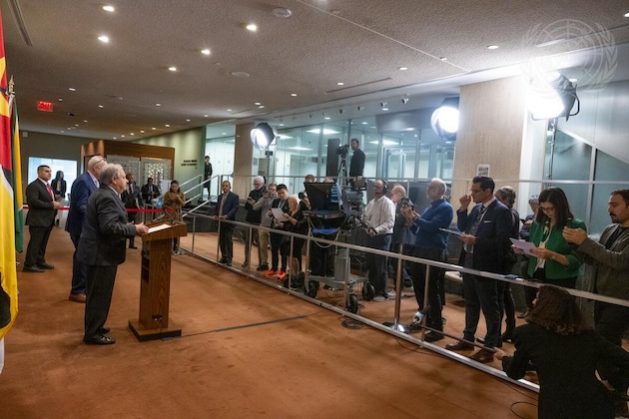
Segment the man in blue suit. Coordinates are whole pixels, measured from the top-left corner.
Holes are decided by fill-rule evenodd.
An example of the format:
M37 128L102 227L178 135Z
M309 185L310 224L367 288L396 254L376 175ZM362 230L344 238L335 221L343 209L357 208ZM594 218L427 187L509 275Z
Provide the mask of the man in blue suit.
M87 171L79 176L73 183L71 188L70 207L66 223L66 231L68 231L75 248L73 259L72 285L68 300L82 303L86 303L86 277L87 267L77 257L79 242L82 231L87 209L88 200L91 194L98 189L99 185L98 179L102 169L106 164L106 160L100 156L93 156L88 162Z
M217 204L217 211L214 217L217 221L227 220L234 221L240 204L239 200L239 196L231 191L231 184L227 179L221 184L223 193L218 197ZM221 252L221 258L219 262L228 266L232 266L233 248L233 242L232 238L235 225L230 223L220 223L219 245Z
M483 176L473 177L471 195L465 195L460 200L461 206L457 213L459 230L465 232L460 236L464 244L460 261L463 266L478 270L504 274L505 257L510 246L510 233L512 226L512 219L510 210L495 198L493 193L495 186L493 179ZM465 303L465 325L463 341L445 346L448 350L472 350L481 309L485 318L487 333L484 345L489 349L481 349L470 358L482 363L493 362L493 348L501 345L500 318L496 280L489 279L469 274L463 274L463 287ZM468 207L472 200L476 204L468 215Z

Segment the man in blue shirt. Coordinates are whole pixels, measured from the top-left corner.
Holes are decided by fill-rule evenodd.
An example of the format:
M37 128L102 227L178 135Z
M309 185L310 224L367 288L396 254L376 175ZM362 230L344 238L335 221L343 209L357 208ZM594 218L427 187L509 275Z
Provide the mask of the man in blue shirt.
M410 228L416 235L416 240L414 252L414 256L421 258L443 262L447 260L447 253L448 233L441 230L449 228L453 218L453 208L445 198L447 187L444 181L438 178L433 178L429 184L427 190L427 195L431 202L430 206L423 210L421 215L416 213L410 205L402 206L401 212ZM443 339L443 335L437 331L443 331L442 312L443 302L440 297L445 273L443 269L431 267L428 280L428 307L424 307L424 294L426 278L426 264L414 264L412 279L419 311L415 316L415 321L421 321L422 312L427 312L427 326L433 330L426 333L424 339L429 342L433 342Z

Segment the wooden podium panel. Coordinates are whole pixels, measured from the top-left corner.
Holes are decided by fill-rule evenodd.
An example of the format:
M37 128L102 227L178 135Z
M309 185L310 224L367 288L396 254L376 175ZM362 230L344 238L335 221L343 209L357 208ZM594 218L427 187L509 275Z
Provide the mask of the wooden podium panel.
M169 323L169 307L172 241L175 238L187 235L187 229L185 223L177 223L171 224L159 221L146 226L153 228L157 227L162 229L151 232L142 237L141 283L140 296L139 320L129 320L129 327L138 340L142 341L181 336L181 330Z

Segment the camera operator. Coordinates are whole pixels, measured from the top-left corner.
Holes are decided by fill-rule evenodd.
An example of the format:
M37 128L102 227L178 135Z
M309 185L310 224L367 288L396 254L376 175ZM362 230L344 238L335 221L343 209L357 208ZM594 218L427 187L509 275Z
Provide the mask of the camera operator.
M395 205L389 198L385 196L386 190L386 184L383 180L379 179L374 182L374 197L368 204L366 208L363 220L367 227L367 246L375 249L388 251L390 247L395 215ZM386 270L386 256L372 254L367 257L369 276L369 282L375 287L375 294L374 301L385 301L388 297L386 290L387 271Z
M430 206L422 211L421 215L416 213L410 205L403 207L401 211L407 223L416 234L416 241L414 251L414 256L421 258L443 262L447 260L447 253L448 233L440 229L448 229L452 221L454 212L452 206L445 198L447 187L444 181L438 178L433 178L429 184L427 190L427 196L431 201ZM414 322L420 322L424 312L428 311L427 326L432 329L439 331L443 331L441 292L445 273L443 269L431 267L428 282L428 307L424 307L424 295L426 275L426 266L422 264L415 264L412 279L419 312L415 315ZM430 331L424 337L425 341L432 342L443 339L443 335L438 332Z
M364 152L360 148L360 144L358 138L353 138L350 143L352 148L353 152L350 163L349 176L351 178L362 177L364 169L365 161L366 157Z
M393 231L391 251L396 252L400 252L405 255L412 255L415 242L415 233L406 225L406 221L401 212L402 206L410 206L414 208L413 204L407 196L405 187L397 183L391 190L391 199L396 206L395 219ZM408 288L412 287L411 279L407 267L407 261L402 261L402 278L404 286ZM394 278L397 274L398 259L392 259L390 265ZM398 292L401 290L395 290Z

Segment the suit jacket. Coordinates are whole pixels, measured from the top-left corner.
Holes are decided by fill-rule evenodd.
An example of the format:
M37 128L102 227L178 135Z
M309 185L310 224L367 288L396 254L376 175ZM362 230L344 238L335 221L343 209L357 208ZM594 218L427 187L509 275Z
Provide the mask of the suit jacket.
M513 336L516 349L514 357L504 357L502 362L504 370L510 378L519 379L523 377L530 360L537 368L540 385L538 413L540 419L605 418L612 419L614 415L614 406L610 393L595 376L597 364L602 361L612 362L626 376L629 372L629 353L591 331L577 335L561 336L532 323L516 327Z
M505 259L511 244L509 239L512 226L512 218L510 210L504 205L495 199L488 207L475 233L476 239L473 252L473 268L480 270L497 273L505 273L506 264ZM471 228L478 216L482 204L477 204L469 214L464 210L457 211L457 224L460 231L469 233ZM462 250L460 262L463 264L465 250Z
M629 259L629 228L624 229L608 250L604 245L617 229L621 228L619 224L611 224L605 228L598 242L588 238L577 248L578 252L584 256L586 263L592 265L592 269L586 270L586 275L591 281L594 287L594 291L600 294L622 299L629 300Z
M224 215L229 220L235 220L236 214L239 208L240 203L238 195L230 191L226 196L226 194L222 194L218 197L216 210L218 215ZM222 214L218 214L218 212L221 207L221 203L224 198L225 200L222 210Z
M85 172L78 177L73 183L71 189L70 207L66 223L66 229L71 235L80 236L83 226L87 209L88 200L90 196L97 188L89 173Z
M135 182L129 184L126 190L122 192L121 197L124 203L126 208L139 208L143 206L143 200L141 194L140 189Z
M126 257L126 239L135 236L135 226L128 223L126 210L122 201L116 192L106 185L102 185L99 189L91 195L89 199L86 217L78 249L78 257L88 265L95 266L113 266L124 262Z
M27 203L29 207L28 213L26 219L26 224L32 227L49 227L54 223L55 211L53 204L53 199L51 195L48 191L44 183L41 180L37 179L27 186L26 193Z
M350 165L349 176L352 177L363 176L365 161L366 157L364 152L360 149L356 149L353 153L350 161Z

